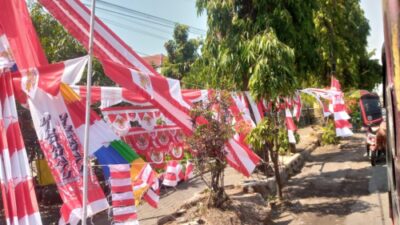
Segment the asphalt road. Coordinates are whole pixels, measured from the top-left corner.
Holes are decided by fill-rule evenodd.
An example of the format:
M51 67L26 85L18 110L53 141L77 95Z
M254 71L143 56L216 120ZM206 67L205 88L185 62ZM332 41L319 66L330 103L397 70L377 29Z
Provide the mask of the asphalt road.
M386 166L383 162L372 168L366 156L365 157L364 134L357 134L350 138L342 141L340 145L319 147L311 155L300 173L290 179L284 190L286 203L280 204L273 208L273 220L275 225L323 225L387 225L391 224L389 216L387 186Z

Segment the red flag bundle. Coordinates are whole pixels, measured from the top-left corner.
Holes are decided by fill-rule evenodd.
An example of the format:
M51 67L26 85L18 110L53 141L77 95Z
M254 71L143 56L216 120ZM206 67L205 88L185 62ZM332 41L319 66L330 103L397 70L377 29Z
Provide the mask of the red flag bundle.
M289 143L296 144L296 140L294 134L294 133L297 129L297 128L293 120L293 118L291 112L289 108L286 108L285 111L286 121L286 126L288 130L288 135Z
M164 176L163 185L173 187L177 186L178 182L184 179L184 175L182 170L182 166L178 161L172 160L167 163Z
M341 87L339 82L336 78L332 76L331 81L331 90L339 92L335 94L334 94L331 99L332 104L335 123L336 131L336 135L339 136L344 137L351 136L354 134L353 133L350 128L352 127L351 123L348 121L350 117L346 111L346 109L344 101L344 95L342 91L341 93Z
M110 171L110 182L112 198L112 206L113 218L114 224L123 225L134 225L139 224L137 218L137 212L133 193L131 177L130 168L130 164L118 164L116 165L109 165Z
M186 165L185 175L185 179L184 180L186 181L194 177L194 164L189 161L188 161Z
M21 224L34 225L38 225L42 224L31 175L30 167L27 156L19 125L12 85L10 72L0 73L0 161L0 182L5 216L7 225L11 224L16 225Z
M5 224L9 225L11 224L16 225L20 224L33 225L41 225L42 223L32 180L32 176L19 124L13 88L12 77L9 71L14 64L8 40L0 28L0 185L4 210ZM2 12L0 17L4 16L7 7L9 7L11 2L5 3L1 2L2 7ZM14 4L19 1L13 1Z
M293 112L293 114L297 121L301 120L300 119L302 107L301 96L299 92L297 91L294 99L293 100L294 107Z

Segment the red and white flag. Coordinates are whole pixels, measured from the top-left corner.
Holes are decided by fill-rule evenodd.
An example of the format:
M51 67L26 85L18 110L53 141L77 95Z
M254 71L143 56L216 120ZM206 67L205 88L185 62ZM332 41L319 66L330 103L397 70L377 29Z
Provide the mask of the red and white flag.
M338 93L334 93L330 100L333 108L333 112L334 116L336 131L336 135L342 137L346 137L351 136L354 134L351 130L352 124L348 121L350 117L347 112L346 109L343 92L341 90L341 86L338 80L333 76L331 78L331 89L332 91L336 91Z
M301 120L300 119L301 114L302 110L302 105L301 96L299 92L297 91L295 96L293 100L293 114L297 121Z
M16 81L15 83L20 85L20 89L29 95L28 101L31 114L38 139L57 185L61 197L64 203L61 208L61 216L59 224L77 224L81 220L82 200L82 189L83 153L84 105L76 94L66 84L60 84L62 77L70 71L83 71L77 68L85 65L72 63L67 62L54 64L34 69L35 73L31 72L22 71L20 77L28 77L27 82ZM92 112L90 129L91 135L89 149L90 155L104 145L118 138L99 117ZM100 186L95 176L90 173L88 197L88 217L106 209L109 207L108 203Z
M230 139L226 145L226 155L228 164L246 176L250 176L252 172L253 172L255 168L260 162L260 158L250 149L242 144L238 142L233 139Z
M343 94L339 94L339 95L334 96L332 100L334 118L335 122L336 131L336 135L342 137L346 137L351 136L354 134L351 130L352 125L351 124L348 120L350 119L350 117L346 111L344 101Z
M2 195L2 202L4 209L5 224L11 225L40 225L42 224L32 179L32 176L19 124L11 73L9 72L15 63L7 37L4 34L1 28L1 18L0 19L0 187ZM2 13L1 17L8 13L7 8L14 4L19 4L19 1L11 1L6 3L2 2ZM19 15L23 15L25 11L21 11Z
M37 201L31 172L19 124L11 77L10 72L0 73L0 160L0 183L4 210L5 224L10 225L40 225L42 224Z
M108 76L117 83L130 90L136 90L151 103L159 108L163 114L164 114L175 123L187 134L192 133L192 122L188 110L189 105L183 98L180 89L179 81L165 78L160 75L130 48L98 18L96 17L95 24L94 47L94 55L101 60ZM90 11L81 2L76 0L64 1L40 0L43 6L82 44L87 47L89 30ZM247 151L250 155L251 149L245 149L239 145L234 145L243 148L234 151ZM128 69L121 65L126 65L133 69Z
M160 199L160 187L150 187L147 192L143 195L143 199L151 206L154 208L158 208L158 206Z
M288 132L288 135L289 143L296 144L296 140L294 134L297 129L297 128L293 120L293 118L291 112L289 108L286 108L285 111L286 121L285 121Z
M240 92L236 93L231 93L232 101L233 99L234 112L236 112L235 115L238 119L246 121L246 123L248 123L253 129L255 126L255 124L252 118L251 117L249 106L249 105L245 96L244 93L238 93ZM237 116L236 114L237 112Z
M182 166L178 161L172 160L167 163L164 176L163 185L173 187L177 186L178 182L184 179L184 175L182 170Z
M151 206L155 208L159 207L158 206L159 200L159 190L160 192L158 175L152 168L148 162L144 165L138 165L134 163L133 162L132 167L143 167L137 175L131 173L132 178L135 180L134 185L133 183L133 188L137 194L137 198L141 198L141 197ZM144 190L142 197L141 195L142 191L140 190ZM140 199L137 199L138 204ZM137 169L133 170L137 172Z
M137 211L132 187L132 183L130 169L130 164L117 164L115 165L109 165L110 171L110 178L109 182L111 187L113 219L114 223L112 224L127 225L138 225L137 215Z
M92 86L91 89L92 93L91 94L91 103L94 104L100 102L100 109L102 109L124 102L132 104L136 106L147 107L153 106L144 97L134 91L130 91L125 88L117 87L108 87ZM82 99L86 99L86 86L70 86Z
M193 130L191 118L189 114L189 109L179 104L170 93L168 83L180 82L176 80L172 82L173 79L167 79L163 77L158 77L145 75L133 70L109 61L106 61L103 65L107 75L117 83L122 85L131 90L137 90L155 106L159 108L161 112L182 128L182 131L189 135L191 134ZM255 167L260 162L260 158L250 149L246 146L237 142L233 138L226 143L228 152L227 157L228 163L233 167L247 176L251 174ZM180 91L176 91L176 93L181 93Z
M184 180L186 181L194 177L194 164L189 161L187 161L185 173L185 178Z
M251 96L249 92L245 92L246 96L254 115L256 124L260 123L264 117L263 106L262 102L260 101L257 102L257 104Z
M331 78L331 90L340 91L341 91L341 86L339 80L337 80L333 75Z

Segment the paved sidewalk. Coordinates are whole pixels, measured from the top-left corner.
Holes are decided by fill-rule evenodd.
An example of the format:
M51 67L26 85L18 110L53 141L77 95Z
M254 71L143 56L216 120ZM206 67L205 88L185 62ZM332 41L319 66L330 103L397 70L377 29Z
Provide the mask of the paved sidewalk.
M202 181L200 177L196 177L188 182L184 182L179 184L175 189L169 188L166 194L161 197L158 209L155 209L146 204L142 205L138 208L138 212L139 222L142 225L153 225L157 224L157 220L167 215L171 214L181 207L184 203L194 196L202 191L206 188L206 184ZM317 139L316 133L310 126L305 128L299 129L298 133L300 134L300 142L297 146L298 150L305 149L313 143ZM241 184L244 180L248 179L257 178L256 175L252 175L255 177L245 177L230 167L225 170L225 185L232 185Z

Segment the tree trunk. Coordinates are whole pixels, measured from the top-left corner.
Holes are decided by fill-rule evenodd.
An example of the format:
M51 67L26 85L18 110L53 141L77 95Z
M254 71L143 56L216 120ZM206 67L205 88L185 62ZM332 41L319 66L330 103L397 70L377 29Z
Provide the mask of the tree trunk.
M264 161L265 162L263 166L263 171L265 176L268 177L268 171L269 163L270 159L269 161L268 151L269 153L268 149L268 145L266 143L264 146L264 150L262 152L262 158Z
M270 151L271 160L273 161L274 168L274 172L277 185L277 193L280 200L283 200L283 197L282 188L283 190L282 183L279 168L278 156L279 156L278 152L278 148L276 139L274 137L274 145L273 150Z
M276 129L274 133L272 134L274 135L273 140L273 145L270 151L271 160L273 160L275 177L277 185L277 193L280 200L283 200L283 195L282 191L283 187L282 186L282 182L279 169L279 159L278 161L279 154L278 152L280 147L279 140L279 131L280 123L279 112L276 112L274 116L275 125Z
M208 204L209 207L222 208L224 204L228 199L228 197L225 192L224 187L224 170L225 166L221 161L217 159L215 163L214 168L211 168L211 189L210 198Z

